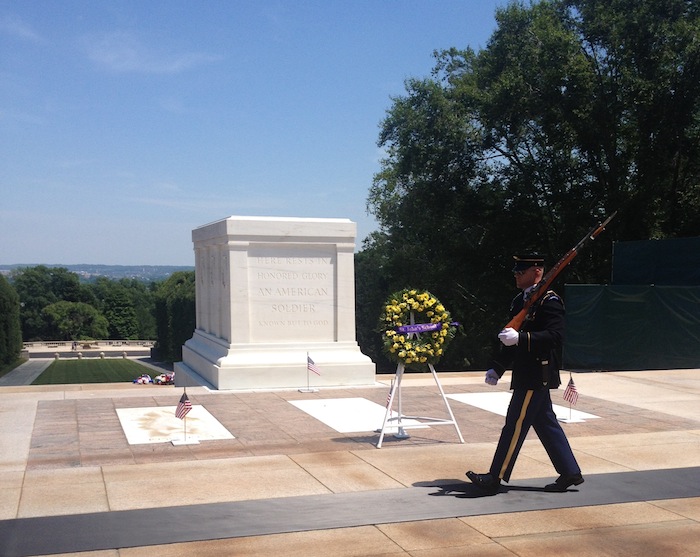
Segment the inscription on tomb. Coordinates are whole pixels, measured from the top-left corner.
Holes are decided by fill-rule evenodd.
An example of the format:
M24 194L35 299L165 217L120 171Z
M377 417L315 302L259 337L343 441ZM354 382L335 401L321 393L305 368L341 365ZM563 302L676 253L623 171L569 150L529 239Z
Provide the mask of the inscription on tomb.
M249 292L254 314L250 316L251 326L251 336L254 342L272 342L300 340L332 341L335 321L335 254L329 249L290 248L286 246L284 255L272 249L250 249L248 254Z

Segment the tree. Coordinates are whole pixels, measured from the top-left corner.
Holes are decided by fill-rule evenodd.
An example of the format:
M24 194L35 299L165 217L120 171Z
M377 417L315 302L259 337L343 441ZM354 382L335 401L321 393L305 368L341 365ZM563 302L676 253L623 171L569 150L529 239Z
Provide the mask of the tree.
M515 1L496 11L497 28L483 51L452 49L437 53L432 78L407 80L405 96L395 98L382 125L378 143L387 153L368 196L368 208L380 223L380 230L368 239L357 261L381 261L378 271L358 264L360 273L381 272L371 283L374 288L412 287L432 290L463 325L466 334L456 338L441 366L445 367L482 366L513 292L509 261L510 254L537 248L552 264L604 215L620 211L608 232L584 251L560 280L602 282L608 279L612 239L631 240L700 234L700 130L700 4L683 0L548 0L527 6ZM367 331L375 325L363 316L357 327ZM378 292L360 295L373 300L381 298ZM358 283L364 286L367 276L358 276Z
M594 91L598 94L597 125L614 132L610 138L590 137L596 130L588 130L585 134L593 168L599 172L612 200L626 211L628 218L624 219L622 231L628 239L664 238L700 234L700 225L696 216L700 205L700 82L700 4L684 0L611 0L572 0L566 3L583 51L598 85Z
M14 289L4 276L0 274L0 367L14 362L19 358L22 344L19 310L19 297Z
M157 287L157 283L153 282L146 283L135 279L123 279L119 282L125 286L128 295L135 312L138 326L137 339L156 339L155 302L155 291Z
M14 270L10 275L12 283L20 298L20 314L22 329L22 336L25 341L51 339L51 328L43 311L46 306L61 301L94 304L94 297L89 289L80 284L78 276L64 268L54 268L41 265Z
M115 288L104 301L104 315L108 322L108 338L113 339L137 339L139 330L136 312L124 288Z
M485 100L481 112L488 146L503 159L501 177L509 199L518 209L527 207L543 226L538 233L546 247L557 247L557 237L572 242L572 222L583 228L576 216L621 211L614 229L619 239L647 239L699 234L700 225L695 217L700 199L698 185L700 60L698 4L683 0L574 0L542 2L529 8L514 3L498 13L499 26L476 68ZM582 273L594 273L597 265L588 265Z
M93 306L80 302L60 301L45 307L43 311L50 333L49 338L60 340L102 339L107 337L108 331L108 321Z
M168 362L174 362L182 359L182 345L191 338L196 326L195 299L195 271L180 271L174 273L167 279L158 285L155 295L156 319L158 336L156 345L161 359Z
M388 283L390 274L386 268L386 263L390 260L381 250L381 236L377 233L373 233L374 238L371 249L364 249L355 255L354 267L355 271L355 287L356 297L355 306L356 328L356 338L364 353L372 359L380 370L387 369L393 366L384 356L382 350L382 338L381 333L377 328L378 311L384 303L390 287ZM365 248L371 240L367 239Z
M109 331L109 338L116 339L156 339L154 290L158 287L156 283L147 283L134 279L124 279L115 280L105 277L99 277L88 285L97 300L96 306L107 318L110 324Z

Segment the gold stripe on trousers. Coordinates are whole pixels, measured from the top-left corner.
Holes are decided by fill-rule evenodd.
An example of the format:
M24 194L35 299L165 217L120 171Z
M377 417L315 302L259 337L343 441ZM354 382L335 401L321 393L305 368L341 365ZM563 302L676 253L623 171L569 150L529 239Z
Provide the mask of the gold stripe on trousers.
M522 427L527 411L530 402L534 391L528 390L526 393L514 431L506 456L499 475L499 479L503 479L506 470L512 458L522 431Z

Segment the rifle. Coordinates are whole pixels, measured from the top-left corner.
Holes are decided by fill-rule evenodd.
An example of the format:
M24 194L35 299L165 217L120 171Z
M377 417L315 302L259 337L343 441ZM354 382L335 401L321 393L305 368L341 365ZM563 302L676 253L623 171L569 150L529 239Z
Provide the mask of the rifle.
M589 240L594 240L604 230L607 225L616 215L617 210L602 223L594 227L572 248L546 273L541 281L531 290L530 295L523 308L506 324L504 328L512 328L516 330L520 330L529 310L547 291L549 287L555 279L560 273L578 254L579 249Z

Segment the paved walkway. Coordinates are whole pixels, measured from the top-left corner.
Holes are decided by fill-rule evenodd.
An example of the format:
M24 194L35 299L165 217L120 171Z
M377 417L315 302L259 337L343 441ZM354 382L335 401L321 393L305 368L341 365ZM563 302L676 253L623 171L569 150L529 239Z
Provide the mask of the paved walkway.
M373 432L340 433L295 407L290 401L360 397L384 405L391 376L377 376L377 386L304 393L293 390L261 392L210 392L203 388L187 389L193 403L205 408L236 437L179 446L168 443L128 445L115 409L176 405L180 388L145 385L1 386L0 392L0 554L4 557L46 554L77 554L90 557L199 556L442 556L684 556L700 554L700 370L574 374L580 397L576 408L600 418L564 425L587 482L563 494L544 493L541 487L557 476L536 437L527 438L511 480L496 496L482 497L464 478L465 469L487 470L503 420L501 416L454 400L450 403L466 442L460 445L451 426L411 430L409 440L387 436L381 449L374 447L379 436ZM408 374L403 381L404 411L436 416L445 407L429 374ZM482 380L483 373L440 374L447 394L493 392ZM507 392L503 380L494 390Z
M42 358L38 359L30 359L25 362L0 378L0 387L13 386L29 385L50 365L53 360L49 359Z

